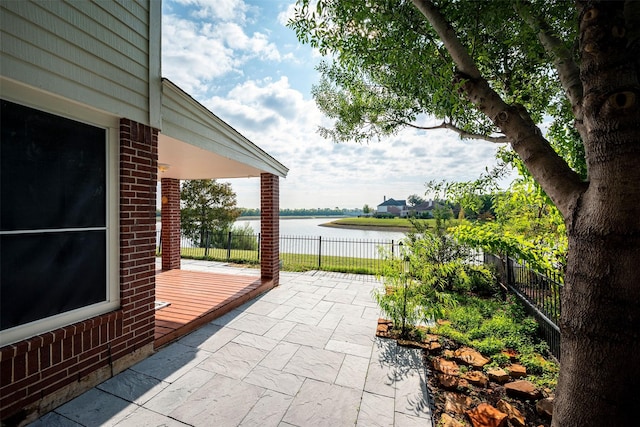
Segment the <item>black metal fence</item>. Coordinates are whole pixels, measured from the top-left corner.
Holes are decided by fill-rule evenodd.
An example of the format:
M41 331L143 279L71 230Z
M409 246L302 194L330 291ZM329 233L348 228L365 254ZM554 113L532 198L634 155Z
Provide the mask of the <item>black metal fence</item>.
M559 361L560 357L560 333L559 324L561 312L561 296L563 289L563 279L559 274L550 271L545 274L541 274L507 256L503 257L485 253L484 258L485 263L495 265L500 283L503 287L518 297L525 305L527 311L537 319L543 337L549 346L551 352Z
M336 238L331 238L319 236L295 236L281 235L279 240L282 268L289 271L304 271L313 269L351 273L374 274L378 273L381 269L385 252L392 255L397 254L401 245L399 240L379 240ZM258 264L260 260L260 234L230 233L220 234L207 234L194 240L183 236L181 240L181 255L186 258L205 259L220 261ZM157 252L161 253L162 242L158 231L157 240Z

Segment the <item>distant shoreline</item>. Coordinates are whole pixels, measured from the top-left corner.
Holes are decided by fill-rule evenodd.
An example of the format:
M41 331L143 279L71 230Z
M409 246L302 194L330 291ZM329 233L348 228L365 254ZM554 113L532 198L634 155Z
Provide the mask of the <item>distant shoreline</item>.
M399 227L401 226L395 227L382 226L362 225L351 225L337 224L333 222L329 222L321 224L318 225L324 227L339 228L348 229L367 230L384 231L403 232L407 232L412 229L408 227Z

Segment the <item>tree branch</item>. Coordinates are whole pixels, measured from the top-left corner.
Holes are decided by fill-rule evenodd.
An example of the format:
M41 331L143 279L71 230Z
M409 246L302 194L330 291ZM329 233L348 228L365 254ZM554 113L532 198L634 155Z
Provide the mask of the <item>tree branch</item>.
M576 121L576 127L584 141L586 135L586 131L583 125L582 100L583 96L583 87L580 78L580 71L570 52L558 37L554 34L552 29L544 19L532 11L531 4L527 1L519 1L514 3L514 9L531 29L537 32L537 36L546 52L551 58L558 75L560 82L571 105Z
M500 136L494 137L480 134L472 133L465 131L450 123L444 122L439 125L431 126L421 126L410 123L403 121L397 122L403 125L417 129L424 130L447 129L451 130L459 134L462 138L471 139L483 140L494 143L509 143L509 139L504 136Z
M428 20L444 44L458 70L457 79L470 101L482 112L489 117L511 142L512 146L536 180L542 187L563 215L568 218L576 205L580 196L586 188L586 184L582 182L580 178L554 150L544 138L524 107L507 105L502 99L489 85L460 41L453 29L444 18L437 7L429 0L412 0L413 3Z

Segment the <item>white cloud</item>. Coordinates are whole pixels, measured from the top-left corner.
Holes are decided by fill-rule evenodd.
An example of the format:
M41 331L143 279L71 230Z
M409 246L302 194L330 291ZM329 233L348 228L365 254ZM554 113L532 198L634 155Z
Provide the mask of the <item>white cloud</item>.
M194 6L198 8L194 13L194 16L198 18L211 18L225 20L244 20L246 15L245 15L248 8L243 0L172 0L176 3L189 6Z
M279 13L277 19L280 24L284 26L288 24L289 20L293 18L294 16L295 11L296 7L296 3L294 2L290 4L289 4L286 9Z
M178 16L174 8L168 7L163 16L162 37L163 74L188 92L197 97L211 91L222 81L222 77L230 73L239 76L244 74L243 66L253 59L280 62L282 57L276 45L269 41L267 34L255 32L248 36L243 25L246 20L245 12L248 8L243 2L235 0L174 0L181 4L200 7L195 15L210 19L195 19L184 16ZM284 57L290 58L291 54Z
M179 18L173 15L164 15L163 20L163 40L162 44L163 74L188 92L193 94L202 93L210 89L208 84L221 76L238 68L240 64L234 57L232 49L225 46L222 40L206 36L204 26L196 22Z

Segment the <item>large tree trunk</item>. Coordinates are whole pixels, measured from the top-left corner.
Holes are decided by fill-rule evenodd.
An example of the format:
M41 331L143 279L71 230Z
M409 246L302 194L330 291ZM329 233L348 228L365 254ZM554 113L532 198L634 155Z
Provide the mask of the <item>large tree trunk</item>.
M569 255L563 300L561 327L561 366L553 426L624 426L639 425L640 391L640 112L640 83L638 79L638 42L631 38L638 22L621 3L606 2L586 6L580 10L581 79L584 87L583 113L587 136L584 141L589 173L589 186L566 221L569 235Z
M640 259L640 22L640 2L578 1L580 32L580 76L584 96L573 99L583 121L576 123L583 138L589 175L588 182L581 182L543 138L524 108L506 104L490 87L436 6L430 0L412 0L417 8L425 15L440 37L458 69L460 81L470 100L502 130L531 173L564 215L569 237L568 264L562 303L561 336L561 363L553 423L553 427L623 427L640 425Z

